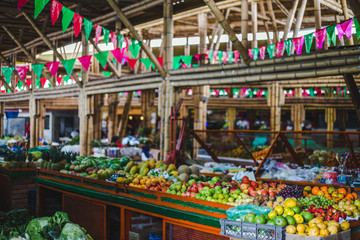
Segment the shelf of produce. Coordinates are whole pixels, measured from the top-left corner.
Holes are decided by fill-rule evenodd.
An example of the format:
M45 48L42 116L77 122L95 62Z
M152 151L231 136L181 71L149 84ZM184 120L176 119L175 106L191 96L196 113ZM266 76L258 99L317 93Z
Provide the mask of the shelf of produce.
M0 210L5 212L14 209L28 208L31 210L35 210L35 196L36 196L35 192L36 186L34 177L36 174L36 168L21 168L11 169L4 167L0 167L0 189L1 195L0 206Z
M39 189L38 195L39 199L39 212L41 217L46 214L46 197L44 193L44 189L49 189L62 193L62 201L64 201L64 196L70 196L81 199L85 201L106 206L115 206L126 210L138 212L163 219L164 224L164 229L180 227L190 229L193 231L202 231L217 237L213 239L223 239L220 235L220 227L219 218L226 218L226 210L232 206L197 199L143 189L135 187L127 186L121 184L76 176L42 169L38 171L36 179ZM78 219L80 225L88 226L87 222L82 222L82 219ZM163 232L164 239L167 233L165 229ZM62 202L62 208L64 208L64 202ZM90 233L96 236L96 233Z

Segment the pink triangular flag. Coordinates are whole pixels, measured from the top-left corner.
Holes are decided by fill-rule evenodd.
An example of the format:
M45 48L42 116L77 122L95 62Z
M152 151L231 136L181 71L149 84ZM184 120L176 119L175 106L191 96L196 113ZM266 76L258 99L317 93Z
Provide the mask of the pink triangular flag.
M101 26L97 24L95 24L95 43L96 43L98 42L100 37L102 33L102 26Z
M182 63L181 66L183 68L188 68L188 66L186 64Z
M161 57L157 57L157 59L161 66L163 67L163 58Z
M128 61L129 65L132 70L134 69L136 62L137 64L138 59L128 59Z
M228 54L226 51L223 51L223 58L222 59L224 64L225 64L227 60Z
M121 64L123 60L124 49L118 48L111 51L111 52L116 60Z
M237 63L240 57L240 55L238 51L234 51L233 54L234 52L234 59L235 63Z
M57 72L59 67L60 62L49 62L45 64L45 65L49 70L52 76L55 77L56 77Z
M247 88L242 88L241 97L244 97L246 94Z
M126 64L128 61L129 57L127 56L123 56L122 66L126 65Z
M113 43L114 48L117 48L117 38L118 38L116 33L112 31L110 33L112 43Z
M92 56L93 55L87 55L89 56L85 56L78 58L78 59L82 65L85 70L88 71L89 69L90 63Z
M15 68L19 75L22 80L24 80L29 69L29 66L20 66L22 67L17 67Z
M213 51L213 60L216 61L218 55L218 51ZM212 60L211 58L210 61Z
M62 79L62 77L57 77L56 82L57 80L58 85L61 85Z
M197 54L193 56L198 60L200 60L200 56L202 56L200 54ZM208 50L207 49L207 51L208 51Z
M344 34L346 35L349 40L351 38L351 34L353 19L350 19L346 21L337 25L336 27L338 32L338 36L340 41L342 40Z
M293 37L293 42L296 54L299 55L301 55L304 43L304 36L300 36L302 37L294 38Z
M40 81L43 87L44 85L45 87L45 84L47 80L46 78L41 78Z
M18 10L20 10L28 1L29 0L18 0Z
M31 86L32 80L30 79L26 79L26 82L28 86Z
M52 23L54 26L58 18L63 7L63 5L59 3L54 0L52 1L51 12L51 17Z
M73 22L74 26L75 37L77 37L81 31L82 24L83 20L83 17L80 15L76 13L75 13L73 18Z
M314 32L314 34L316 41L316 47L318 50L322 48L325 40L326 32L326 28L322 29L321 29Z
M253 58L253 53L252 49L248 49L248 54L250 58Z
M284 44L284 42L278 42L277 44L276 42L277 57L281 57L283 52Z
M265 58L266 50L266 46L262 46L260 47L259 48L260 57L263 61Z

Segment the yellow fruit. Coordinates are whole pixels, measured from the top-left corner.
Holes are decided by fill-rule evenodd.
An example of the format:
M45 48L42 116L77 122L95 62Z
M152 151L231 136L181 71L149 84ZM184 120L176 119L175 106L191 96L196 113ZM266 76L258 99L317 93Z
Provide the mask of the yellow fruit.
M319 229L326 229L327 227L327 225L323 223L318 223L317 226Z
M334 224L330 224L328 228L327 228L330 234L330 235L337 234L339 230Z
M294 218L297 224L300 224L304 222L304 219L303 218L300 214L296 214L295 213Z
M329 227L330 225L334 225L338 228L341 226L334 220L332 220L328 223Z
M306 229L306 225L302 224L299 224L297 227L297 231L300 233L304 233Z
M293 199L289 199L291 198L287 199L286 199L284 203L284 206L287 207L291 208L296 206L297 204L297 202Z
M302 232L300 232L296 234L301 235L307 236L307 234Z
M271 219L277 216L278 216L276 211L272 210L274 211L272 211L268 213L268 217Z
M291 234L295 234L296 233L296 229L298 228L294 227L296 226L290 225L286 227L286 232Z
M315 224L322 223L323 223L323 220L321 218L317 217L318 218L315 218L309 221L309 227L310 225L310 224L315 223Z
M309 230L309 236L318 236L320 233L320 229L318 227L314 226L315 227L310 227Z
M350 227L350 226L349 222L346 222L346 221L340 224L340 226L341 230L344 231L348 230Z
M307 225L305 225L305 233L308 233L310 227Z
M321 229L320 231L320 235L326 236L330 235L330 233L328 229Z
M314 223L309 223L309 227L313 227L316 226L316 223L312 222Z
M274 210L278 213L276 214L281 215L284 213L284 210L282 206L277 206L277 208L276 206Z

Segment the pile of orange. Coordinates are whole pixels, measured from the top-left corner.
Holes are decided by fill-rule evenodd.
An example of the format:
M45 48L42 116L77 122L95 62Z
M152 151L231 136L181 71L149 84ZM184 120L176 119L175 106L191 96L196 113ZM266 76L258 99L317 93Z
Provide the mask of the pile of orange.
M304 193L303 191L304 196L310 196L314 195L319 196L323 196L327 198L336 202L337 202L343 199L350 200L357 200L358 198L357 194L348 192L343 188L336 189L333 187L329 187L329 188L325 186L320 187L316 186L312 188L310 186L306 186L304 189Z

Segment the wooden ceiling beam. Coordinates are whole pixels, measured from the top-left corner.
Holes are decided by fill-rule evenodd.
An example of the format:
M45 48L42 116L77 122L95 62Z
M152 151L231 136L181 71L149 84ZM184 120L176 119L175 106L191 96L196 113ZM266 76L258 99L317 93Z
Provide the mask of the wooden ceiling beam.
M353 12L355 16L360 16L360 4L359 0L347 0L348 4Z
M272 40L271 40L269 32L270 32L269 27L268 21L270 21L270 17L269 20L264 20L264 25L267 36L267 40L268 44L272 44ZM262 1L260 1L259 4L261 14L265 16L267 19L265 8L264 2Z
M303 20L304 14L306 9L307 1L309 0L302 0L298 13L297 18L296 25L295 23L293 38L299 37L298 36L298 34L301 28L301 27Z
M269 13L270 14L273 25L274 33L274 41L275 43L279 42L278 27L277 29L276 19L272 5L272 4L271 0L267 0L267 4Z
M299 1L300 0L294 0L293 3L293 5L288 15L288 18L285 26L283 39L281 40L283 41L287 40L288 36L288 34L294 21L294 19L297 8Z
M273 0L273 1L279 8L288 18L289 15L289 10L279 1L281 0Z

